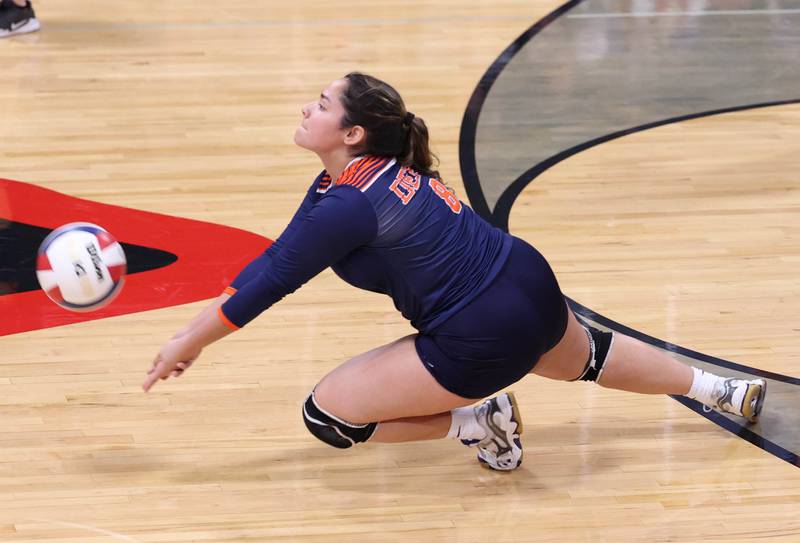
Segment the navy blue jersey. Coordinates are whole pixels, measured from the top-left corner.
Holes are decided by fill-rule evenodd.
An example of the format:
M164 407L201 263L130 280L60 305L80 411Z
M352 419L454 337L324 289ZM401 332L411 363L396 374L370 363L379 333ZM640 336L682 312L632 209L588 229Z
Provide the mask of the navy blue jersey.
M270 248L245 268L227 290L232 296L221 308L221 317L232 326L241 327L279 300L328 267L347 282L360 288L389 295L400 312L421 332L431 332L479 294L499 272L509 253L512 238L501 230L491 226L458 200L439 180L423 175L390 159L375 157L363 157L352 161L335 183L324 170L315 180L289 225Z

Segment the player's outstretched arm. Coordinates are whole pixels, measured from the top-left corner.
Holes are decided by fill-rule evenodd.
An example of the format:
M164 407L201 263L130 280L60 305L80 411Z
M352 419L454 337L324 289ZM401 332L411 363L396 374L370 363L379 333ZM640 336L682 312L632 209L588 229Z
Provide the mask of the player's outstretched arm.
M229 334L234 331L219 318L217 311L218 306L216 300L192 321L183 334L172 338L163 346L154 360L142 387L147 392L160 379L164 380L170 377L178 377L198 358L203 348Z
M177 339L189 333L208 317L216 315L219 308L230 298L230 294L226 293L223 293L212 301L212 303L207 306L185 326L174 335L172 339Z

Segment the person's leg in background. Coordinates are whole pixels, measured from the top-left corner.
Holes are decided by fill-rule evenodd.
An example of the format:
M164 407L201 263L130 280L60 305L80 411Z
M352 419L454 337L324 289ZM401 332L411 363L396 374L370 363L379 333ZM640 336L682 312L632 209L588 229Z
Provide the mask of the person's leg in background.
M2 0L0 3L0 38L1 38L38 31L40 26L29 0Z

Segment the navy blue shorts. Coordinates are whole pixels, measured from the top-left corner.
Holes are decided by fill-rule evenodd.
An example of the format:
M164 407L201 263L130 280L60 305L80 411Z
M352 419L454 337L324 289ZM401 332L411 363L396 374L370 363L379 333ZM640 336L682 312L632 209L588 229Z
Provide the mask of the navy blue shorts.
M466 398L483 398L519 380L532 370L542 355L554 347L564 335L569 317L566 302L550 266L539 252L523 240L514 237L512 248L504 266L488 287L466 306L429 334L420 333L415 340L416 349L426 367L437 381L448 391Z

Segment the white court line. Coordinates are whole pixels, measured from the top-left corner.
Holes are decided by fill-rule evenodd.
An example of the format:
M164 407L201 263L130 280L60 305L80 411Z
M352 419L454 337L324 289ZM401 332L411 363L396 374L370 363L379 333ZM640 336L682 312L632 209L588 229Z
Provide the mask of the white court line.
M800 9L769 9L765 10L732 10L676 12L635 12L613 13L586 13L567 15L567 18L576 19L605 18L635 18L658 17L708 16L729 15L766 15L789 14L800 14Z
M141 543L140 541L129 536L111 531L82 524L45 519L35 518L30 518L29 521L46 523L68 527L77 528L100 534L109 536L120 541L124 541L130 543Z
M450 17L363 19L274 20L233 21L215 23L211 22L185 23L133 23L91 24L79 23L47 26L48 33L55 32L134 30L210 29L240 29L255 28L290 27L355 26L379 26L424 25L441 26L446 24L461 23L476 23L496 21L519 22L519 16L456 16Z

